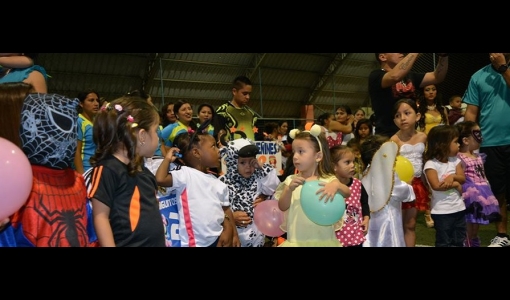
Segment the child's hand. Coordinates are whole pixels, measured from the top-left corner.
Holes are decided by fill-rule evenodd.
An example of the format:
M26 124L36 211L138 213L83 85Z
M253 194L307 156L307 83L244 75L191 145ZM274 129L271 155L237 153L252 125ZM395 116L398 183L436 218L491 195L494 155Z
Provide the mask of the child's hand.
M332 181L328 183L323 182L319 182L319 185L324 187L317 190L316 195L320 195L319 200L320 202L323 198L326 204L329 200L333 200L338 190L338 181Z
M171 162L173 162L178 158L183 156L178 152L180 151L179 148L174 147L170 147L172 148L168 149L165 158L167 159Z
M294 176L294 177L290 183L289 186L290 191L292 191L293 192L297 187L301 185L305 182L305 178L302 178L304 177L297 175L299 176Z
M263 194L259 194L255 199L253 203L253 207L255 207L260 203L264 201L268 198L268 196Z
M368 232L369 222L370 218L367 216L366 216L362 218L364 219L363 220L360 225L362 229L365 234Z
M462 196L463 193L462 186L459 182L455 181L454 182L452 187L456 189L460 194Z
M263 166L261 162L258 161L258 159L254 158L250 161L250 164L253 168L258 169L258 168L262 168L262 166Z
M454 180L454 174L452 174L448 176L440 183L440 187L443 187L447 189L453 188L452 187Z

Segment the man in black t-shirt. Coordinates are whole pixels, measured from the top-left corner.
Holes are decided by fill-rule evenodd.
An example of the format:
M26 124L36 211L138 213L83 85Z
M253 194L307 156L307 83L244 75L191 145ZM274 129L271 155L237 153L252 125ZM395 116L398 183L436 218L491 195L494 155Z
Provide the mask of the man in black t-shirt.
M425 73L419 73L411 72L412 67L420 53L409 53L405 56L404 53L375 53L376 58L380 64L380 68L371 72L369 76L368 89L371 100L373 110L376 117L375 133L390 137L398 131L398 129L393 120L393 106L400 98L406 98L417 99L416 91L420 88L432 84L438 84L444 80L448 69L448 53L438 53L439 59L436 67L434 71Z

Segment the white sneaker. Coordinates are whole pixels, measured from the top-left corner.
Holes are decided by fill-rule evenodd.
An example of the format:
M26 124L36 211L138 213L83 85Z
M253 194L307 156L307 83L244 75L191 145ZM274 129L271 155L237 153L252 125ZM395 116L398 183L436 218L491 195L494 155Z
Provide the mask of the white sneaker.
M492 239L490 245L487 247L509 247L510 245L510 241L508 238L504 237L502 237L496 236L496 237Z

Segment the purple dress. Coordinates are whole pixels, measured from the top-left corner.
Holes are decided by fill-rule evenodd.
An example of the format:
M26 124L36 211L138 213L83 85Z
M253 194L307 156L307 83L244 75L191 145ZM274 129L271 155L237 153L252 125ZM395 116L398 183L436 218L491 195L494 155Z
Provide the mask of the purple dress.
M485 224L501 220L500 210L497 198L494 195L491 189L488 181L485 175L484 166L484 154L479 154L474 158L466 156L464 153L458 153L458 157L463 161L465 168L465 172L466 182L462 185L463 191L462 195L465 201L466 211L466 220L468 223Z

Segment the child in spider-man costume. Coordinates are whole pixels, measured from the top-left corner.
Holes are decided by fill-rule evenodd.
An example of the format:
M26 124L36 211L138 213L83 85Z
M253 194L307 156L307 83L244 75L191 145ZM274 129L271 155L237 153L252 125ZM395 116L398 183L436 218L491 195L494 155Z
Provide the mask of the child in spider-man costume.
M42 247L84 247L91 246L87 232L86 188L82 175L73 170L71 166L75 154L77 137L77 99L73 100L57 94L29 94L24 102L21 114L20 136L22 141L22 149L28 158L32 166L33 176L33 185L28 201L12 216L12 226L15 232L17 246Z

